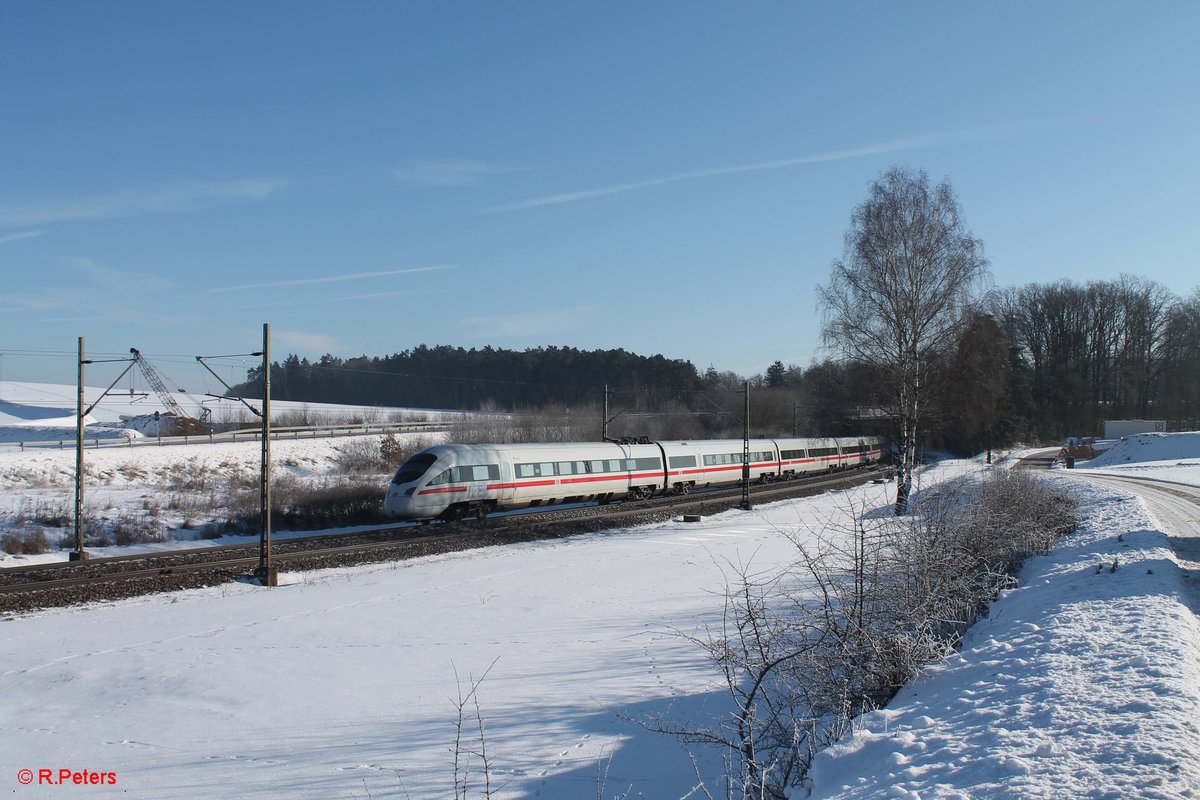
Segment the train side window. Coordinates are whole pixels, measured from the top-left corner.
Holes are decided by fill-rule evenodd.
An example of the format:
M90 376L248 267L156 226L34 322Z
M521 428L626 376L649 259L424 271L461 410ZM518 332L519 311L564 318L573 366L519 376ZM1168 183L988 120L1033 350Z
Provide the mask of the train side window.
M575 464L575 474L585 474L590 472L588 462L582 461L576 461Z
M544 477L551 477L555 475L554 464L552 463L542 463L538 465L539 467L539 476Z
M428 485L438 485L450 482L451 470L447 469L430 480Z
M623 462L619 459L611 459L607 461L607 472L616 472L623 471Z
M671 456L669 459L669 466L672 468L677 468L696 467L696 456L688 456Z
M569 475L574 474L573 466L572 462L559 462L557 465L557 474L562 475Z
M521 478L535 477L536 473L536 465L532 464L518 464L516 467L516 477Z
M472 479L476 481L485 481L490 479L490 468L486 465L472 466Z
M595 460L590 462L590 472L597 473L602 473L606 471L605 466L605 462L602 460Z

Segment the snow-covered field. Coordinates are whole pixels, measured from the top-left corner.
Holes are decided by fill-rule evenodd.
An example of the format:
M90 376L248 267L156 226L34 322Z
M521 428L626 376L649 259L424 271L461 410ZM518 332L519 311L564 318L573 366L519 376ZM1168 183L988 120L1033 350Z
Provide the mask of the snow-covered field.
M262 450L256 441L156 445L153 439L138 447L114 446L85 449L84 507L87 518L106 524L121 519L160 538L160 542L88 547L97 556L246 541L253 537L230 535L216 537L206 526L226 520L234 513L223 505L235 485L257 485ZM75 469L73 388L59 385L4 383L4 401L0 403L0 445L6 437L10 446L0 446L0 534L11 531L23 537L32 527L42 530L50 549L42 554L8 554L0 546L0 567L67 559L68 549L58 547L72 529ZM378 483L382 495L388 472L380 466L375 474L346 468L352 456L365 450L378 453L381 435L333 438L279 439L272 443L273 480L294 479L315 487L329 481L352 480ZM439 413L403 409L275 403L272 414L302 414L328 422ZM129 400L119 397L104 400L88 418L86 440L123 439L125 434L142 437L120 420L129 413ZM435 434L398 434L399 441L409 450L441 441ZM65 437L64 447L14 447L11 443L50 440ZM166 409L143 398L135 401L138 415ZM175 396L188 413L194 413L203 397ZM91 403L101 396L102 387L85 389ZM278 538L314 534L278 531ZM223 415L234 418L235 409L227 407Z
M676 720L718 717L729 708L717 676L684 637L719 619L729 565L750 563L763 571L787 565L794 553L786 535L838 521L858 502L888 507L890 486L871 487L710 517L698 525L679 522L377 566L289 575L277 590L236 583L168 595L15 616L0 621L0 775L16 796L48 797L73 792L127 797L438 798L454 795L453 747L458 699L477 680L493 797L563 798L631 796L671 800L687 795L700 774L719 797L722 753L683 747L630 721L659 713ZM1084 528L1049 554L1027 562L1020 587L1004 594L951 661L930 668L886 709L870 714L848 739L818 758L811 788L814 798L1200 797L1200 628L1184 594L1180 568L1164 534L1141 502L1116 490L1084 485L1080 471L1050 475L1083 497ZM1143 464L1171 461L1171 479L1200 485L1199 454L1170 451L1181 439L1138 448ZM65 770L112 773L116 785L64 787L38 784L39 770ZM460 755L469 763L471 796L482 795L478 726L471 702ZM925 487L986 466L964 461L943 463L921 475ZM21 785L22 769L32 770L34 786ZM130 450L146 458L159 448Z
M62 442L69 448L74 446L76 436L77 388L54 384L10 382L4 382L0 402L0 445L13 445L25 442ZM85 441L122 440L142 437L147 427L122 421L132 417L145 417L169 411L153 394L112 392L105 395L105 387L84 386L85 407L95 407L85 418ZM272 401L272 416L275 421L307 415L317 417L322 424L336 424L351 420L382 422L398 415L428 417L454 413L414 409L385 408L370 406L311 404L296 402ZM198 418L207 413L213 423L248 422L257 418L239 401L211 397L204 393L191 393L180 390L169 393L185 413ZM251 405L258 407L262 402L251 400Z

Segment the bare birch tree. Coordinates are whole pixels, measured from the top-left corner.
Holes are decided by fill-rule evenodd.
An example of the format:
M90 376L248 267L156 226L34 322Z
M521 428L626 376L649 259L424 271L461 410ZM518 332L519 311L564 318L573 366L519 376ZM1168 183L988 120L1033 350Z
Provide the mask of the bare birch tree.
M963 220L958 200L948 180L932 187L926 174L894 166L870 185L869 197L854 210L845 236L843 259L833 261L830 283L817 289L824 315L823 338L847 356L874 365L887 375L897 404L899 452L896 514L906 513L911 488L921 415L930 390L930 362L953 349L964 322L964 311L989 274L981 240L974 238Z

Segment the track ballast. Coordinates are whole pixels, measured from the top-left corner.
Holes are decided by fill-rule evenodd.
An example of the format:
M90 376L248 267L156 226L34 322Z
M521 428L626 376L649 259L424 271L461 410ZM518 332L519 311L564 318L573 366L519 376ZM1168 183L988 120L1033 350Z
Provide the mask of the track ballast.
M556 538L656 522L682 513L710 515L737 507L743 495L740 486L715 491L601 505L555 508L472 521L425 526L407 525L366 532L310 537L273 542L271 562L283 572L401 560L490 546ZM257 544L244 544L0 569L0 612L9 613L40 608L119 599L166 591L204 587L236 580L246 580L259 561ZM758 502L805 496L882 479L883 469L869 468L751 487L751 496Z

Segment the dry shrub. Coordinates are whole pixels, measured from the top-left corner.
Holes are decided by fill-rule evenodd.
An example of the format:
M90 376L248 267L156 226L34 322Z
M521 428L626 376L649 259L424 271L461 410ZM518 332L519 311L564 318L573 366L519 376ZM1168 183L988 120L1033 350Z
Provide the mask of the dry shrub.
M298 481L279 481L272 489L272 522L281 528L307 530L386 522L382 512L382 502L386 486L379 482L343 481L317 486Z
M342 472L351 474L360 473L369 473L382 474L394 466L384 459L379 436L360 436L351 438L336 447L334 461Z
M39 527L20 530L7 531L0 540L0 544L7 553L14 555L34 555L44 553L49 550L49 543L44 530Z
M111 534L113 542L118 545L129 545L163 541L166 537L163 523L148 513L135 513L127 512L119 515L110 525Z
M923 666L948 656L1001 590L1011 585L1027 556L1048 550L1060 537L1076 528L1075 501L1029 474L995 470L982 480L963 481L921 501L908 516L869 515L856 508L850 530L817 529L804 535L792 533L799 554L796 563L783 573L762 575L745 566L736 569L726 590L726 608L720 629L694 639L722 674L736 711L712 725L651 720L647 727L694 742L719 746L733 757L728 778L735 797L783 800L799 789L815 752L846 734L857 715L886 704Z

